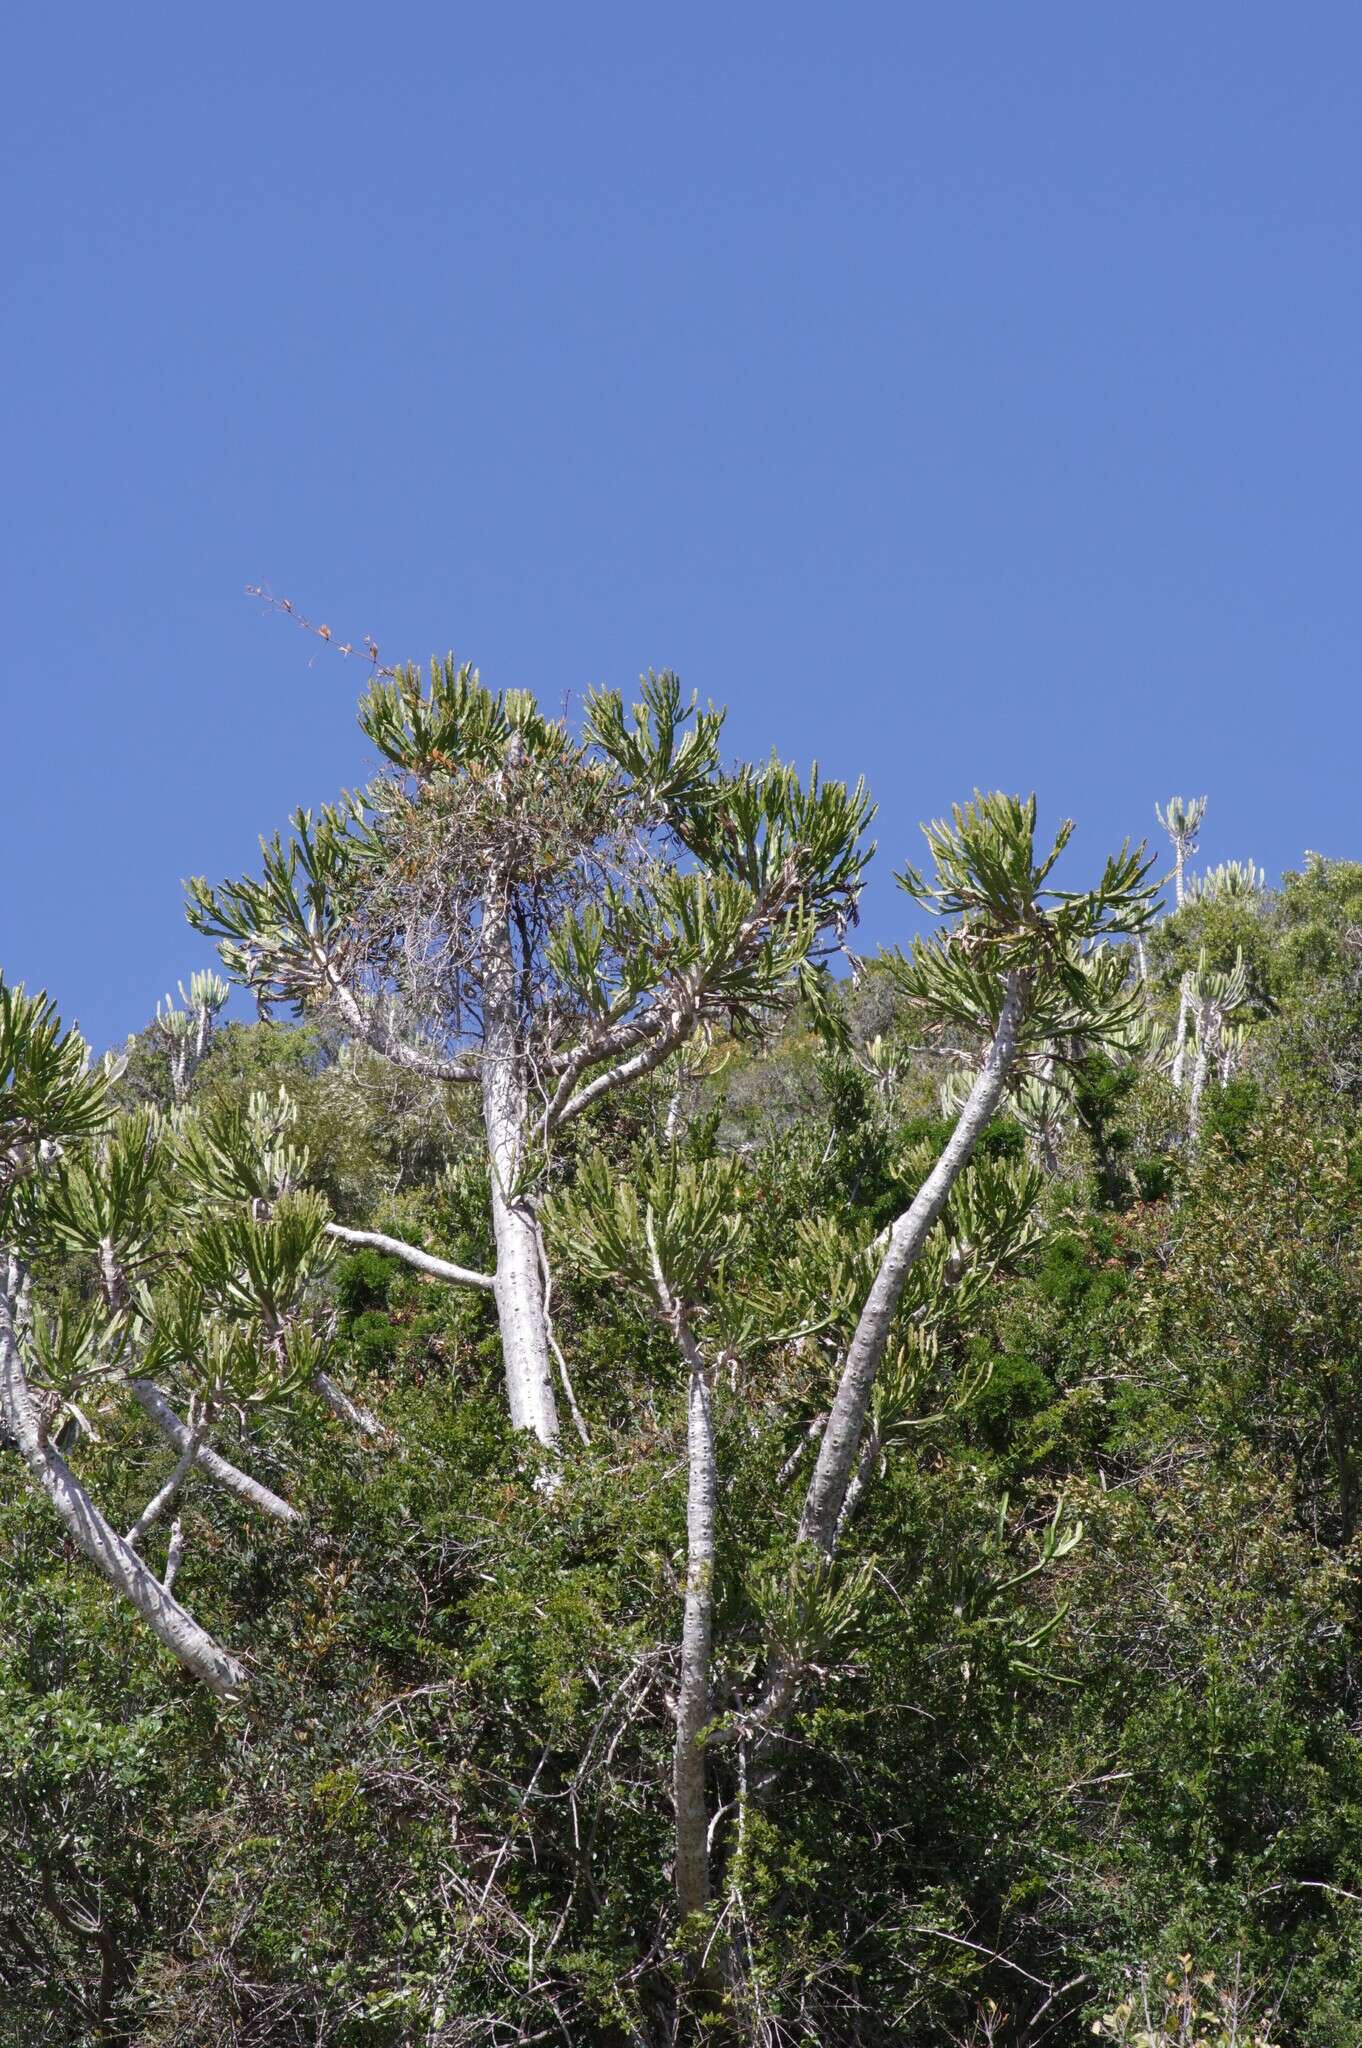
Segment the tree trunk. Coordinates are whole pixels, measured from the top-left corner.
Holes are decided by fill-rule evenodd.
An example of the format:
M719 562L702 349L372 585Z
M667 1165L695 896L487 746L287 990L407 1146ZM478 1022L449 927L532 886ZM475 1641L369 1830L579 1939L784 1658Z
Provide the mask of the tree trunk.
M710 1374L692 1338L682 1333L682 1346L689 1368L688 1441L687 1570L676 1722L674 1789L676 1828L675 1882L681 1919L706 1907L710 1896L708 1837L709 1823L703 1738L710 1716L717 1479Z
M908 1210L892 1225L888 1246L846 1354L831 1413L823 1431L798 1530L798 1542L815 1546L826 1559L833 1558L841 1530L854 1511L873 1467L865 1440L871 1394L906 1280L960 1175L1001 1102L1018 1052L1018 1035L1024 1012L1025 983L1015 972L1006 977L1004 1001L995 1035L950 1139ZM755 1789L764 1793L773 1776L770 1760L775 1735L791 1710L801 1671L788 1652L776 1652L768 1664L754 1716L757 1732L752 1752Z
M246 1669L225 1651L185 1611L117 1532L107 1523L56 1449L43 1439L20 1359L13 1318L13 1297L10 1287L0 1285L0 1410L6 1430L14 1437L31 1475L47 1495L72 1540L114 1589L130 1601L157 1637L186 1670L209 1686L219 1698L234 1699L247 1689Z
M525 1160L528 1107L518 1016L516 973L505 884L494 880L488 887L481 938L484 1017L482 1076L484 1119L490 1163L492 1212L497 1254L495 1287L509 1406L513 1426L531 1431L546 1449L557 1449L559 1428L544 1307L538 1236L532 1206L514 1192Z
M872 1391L905 1282L961 1173L1002 1100L1016 1055L1025 994L1021 977L1009 974L999 1023L981 1069L950 1138L908 1210L893 1224L888 1246L853 1335L826 1428L823 1432L800 1523L799 1537L831 1558L847 1492L856 1466Z
M1189 1019L1189 995L1184 981L1181 991L1175 1041L1175 1054L1171 1077L1174 1088L1181 1091L1185 1073L1187 1045L1187 1027Z

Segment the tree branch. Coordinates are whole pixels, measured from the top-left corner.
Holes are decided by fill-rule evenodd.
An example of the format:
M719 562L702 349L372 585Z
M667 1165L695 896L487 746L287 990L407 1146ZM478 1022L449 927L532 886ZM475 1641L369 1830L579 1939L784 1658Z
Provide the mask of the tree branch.
M409 1044L380 1023L347 985L323 948L317 946L314 953L324 980L353 1035L395 1065L425 1078L469 1085L479 1079L479 1061L472 1055L445 1058Z
M551 1130L571 1120L614 1089L627 1086L655 1069L685 1040L694 1026L698 1012L692 1008L673 1012L654 1040L631 1057L608 1069L564 1099L565 1088L561 1084L546 1114L547 1127Z
M182 1522L177 1515L171 1526L166 1566L162 1582L167 1593L171 1592L184 1554L185 1542Z
M126 1597L177 1661L223 1700L235 1700L248 1688L246 1668L219 1645L194 1621L104 1518L56 1449L46 1441L37 1418L19 1354L13 1319L13 1278L0 1286L0 1410L6 1429L15 1439L32 1477L46 1494L72 1541L115 1590Z
M371 1412L356 1402L324 1371L319 1370L312 1376L311 1387L338 1418L347 1422L369 1438L382 1438L385 1434L382 1425Z
M465 1268L384 1233L356 1230L329 1221L325 1226L327 1234L349 1245L372 1248L397 1258L428 1275L449 1283L463 1285L490 1293L495 1291L495 1277Z
M299 1524L303 1518L297 1509L250 1475L241 1470L207 1445L200 1443L195 1461L207 1477L268 1517L285 1525ZM148 1379L136 1379L129 1382L135 1397L151 1421L178 1450L183 1451L191 1435L189 1428L175 1412L159 1387Z
M204 1425L202 1421L192 1424L176 1464L164 1484L152 1498L127 1533L125 1540L131 1550L137 1550L148 1531L174 1499L198 1455L204 1432Z
M550 1054L545 1064L548 1072L561 1079L560 1093L568 1093L579 1076L589 1068L653 1038L673 1013L676 1004L666 1005L655 997L640 1015L624 1019L607 1018L587 1033L578 1045L560 1054Z

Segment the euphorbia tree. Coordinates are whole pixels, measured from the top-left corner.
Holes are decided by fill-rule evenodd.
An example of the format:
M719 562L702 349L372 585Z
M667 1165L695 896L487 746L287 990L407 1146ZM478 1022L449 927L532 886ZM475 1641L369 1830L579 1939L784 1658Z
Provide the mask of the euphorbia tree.
M675 1338L688 1379L687 1570L674 1762L677 1898L683 1916L705 1907L710 1891L704 1748L712 1729L711 1664L718 1473L713 1422L715 1356L727 1345L772 1344L786 1322L829 1340L834 1381L831 1408L812 1425L816 1451L795 1536L792 1575L767 1603L771 1619L765 1672L755 1699L733 1717L762 1779L770 1776L772 1742L812 1661L807 1643L844 1627L854 1591L831 1574L842 1536L881 1459L920 1423L919 1407L932 1371L931 1329L944 1315L966 1312L974 1291L1031 1240L1039 1173L974 1159L979 1139L1012 1086L1027 1088L1036 1061L1051 1071L1108 1040L1123 1044L1140 1009L1123 953L1102 942L1143 929L1152 911L1144 853L1122 848L1089 891L1057 891L1047 880L1073 829L1066 822L1046 857L1036 859L1036 802L984 795L926 831L937 872L931 884L913 869L900 879L912 898L951 920L946 930L893 961L899 988L927 1025L983 1040L983 1061L941 1155L905 1159L902 1171L917 1191L892 1226L875 1241L855 1243L828 1217L809 1217L797 1231L781 1273L755 1290L724 1286L738 1234L739 1185L732 1164L654 1161L635 1182L617 1180L595 1161L550 1211L553 1228L586 1276L620 1278ZM1059 1557L1069 1542L1055 1520L1043 1562Z
M1187 800L1179 796L1170 797L1165 808L1155 803L1156 818L1171 840L1174 857L1175 908L1182 908L1186 891L1186 864L1189 857L1196 850L1201 826L1204 820L1208 799L1204 796Z
M1086 1050L1109 1040L1122 1045L1140 1013L1138 995L1129 988L1127 958L1102 942L1145 930L1152 915L1151 862L1127 844L1107 861L1097 885L1087 891L1058 891L1048 880L1074 829L1066 820L1046 856L1036 857L1036 800L985 794L924 830L937 873L931 882L911 867L898 879L912 900L950 923L893 963L900 993L930 1028L943 1027L976 1035L984 1043L983 1059L950 1138L908 1206L893 1224L844 1360L800 1519L801 1540L830 1556L857 1461L875 1381L887 1348L904 1285L978 1140L1032 1057L1054 1068L1076 1043Z
M874 1272L875 1247L854 1241L829 1217L806 1218L777 1273L754 1274L745 1260L744 1187L740 1164L731 1159L692 1160L673 1147L645 1159L627 1178L612 1172L598 1155L587 1161L572 1188L555 1196L548 1211L549 1227L582 1278L619 1283L675 1343L686 1378L686 1574L674 1713L675 1892L680 1919L703 1910L711 1898L711 1818L706 1757L715 1719L715 1587L722 1480L716 1441L715 1408L719 1365L778 1349L796 1334L848 1332ZM948 1224L918 1267L843 1513L844 1526L879 1463L924 1423L936 1367L934 1326L948 1307L965 1312L996 1264L1031 1241L1030 1211L1040 1183L1033 1171L990 1162L977 1167L959 1184ZM773 1649L801 1663L854 1621L864 1583L834 1580L822 1559L810 1569L801 1558L789 1580L759 1588ZM737 1702L734 1725L761 1718L757 1702ZM957 1389L957 1401L977 1390L977 1375Z
M1194 1151L1199 1143L1203 1097L1207 1076L1214 1066L1226 1079L1232 1068L1233 1053L1242 1047L1243 1037L1231 1038L1230 1014L1241 1006L1248 995L1248 977L1241 949L1237 951L1233 970L1222 972L1209 968L1206 947L1200 948L1196 970L1190 970L1182 977L1183 995L1192 1016L1196 1054L1189 1100L1189 1143Z
M349 1034L407 1071L480 1093L489 1164L496 1272L484 1275L369 1232L362 1238L449 1280L493 1292L498 1309L511 1420L552 1448L558 1435L538 1203L555 1133L710 1029L752 1031L798 989L818 999L817 961L855 908L871 811L862 787L801 779L778 761L726 771L720 765L721 714L684 705L675 676L647 677L631 718L617 693L590 694L581 738L542 714L529 692L492 693L453 659L432 664L428 688L413 668L377 681L360 702L360 725L387 765L362 796L292 820L293 837L266 843L263 877L213 889L193 883L190 922L218 940L228 970L267 999L332 1013Z
M1188 877L1185 887L1186 901L1207 903L1251 899L1261 895L1266 887L1266 872L1251 859L1245 862L1234 860L1223 862L1199 875Z
M976 1074L943 1150L925 1168L912 1199L867 1255L858 1308L836 1360L836 1383L799 1515L795 1549L814 1573L830 1565L875 1446L877 1389L887 1361L895 1356L905 1315L919 1319L932 1285L922 1261L947 1256L935 1229L953 1202L983 1134L1011 1089L1023 1087L1036 1069L1052 1075L1104 1042L1123 1048L1141 1013L1139 992L1130 986L1127 955L1106 941L1145 930L1154 912L1149 860L1128 844L1107 860L1097 885L1081 892L1055 889L1048 880L1074 829L1066 820L1045 856L1036 855L1036 799L984 794L924 830L936 870L932 881L910 867L899 879L909 897L945 921L936 934L890 962L900 992L930 1034L966 1035L984 1048ZM770 1774L772 1740L794 1703L805 1666L796 1651L776 1642L752 1722L763 1777ZM972 1236L1013 1243L1024 1218L1000 1188L983 1207Z
M640 1186L614 1178L599 1157L589 1161L574 1192L554 1203L553 1228L565 1236L583 1276L623 1284L675 1341L687 1374L687 1529L684 1613L676 1699L673 1786L676 1825L675 1885L682 1918L703 1908L709 1897L709 1819L703 1739L710 1720L719 1478L713 1413L716 1347L704 1340L702 1325L726 1258L735 1250L741 1227L738 1171L733 1162L686 1163L673 1149L646 1163Z
M181 981L179 987L184 1009L177 1009L168 993L163 1006L158 1002L152 1036L169 1058L173 1100L178 1106L187 1101L192 1077L205 1057L220 1014L230 995L229 985L214 973L193 973L188 992Z
M222 1697L240 1693L246 1669L190 1616L172 1591L183 1552L182 1529L173 1530L165 1567L158 1575L144 1558L148 1536L191 1478L201 1475L278 1522L297 1522L297 1511L214 1449L212 1439L232 1415L245 1416L311 1388L347 1414L355 1411L323 1370L327 1322L315 1285L333 1253L324 1205L300 1185L305 1159L286 1142L287 1108L257 1099L248 1112L113 1115L106 1071L91 1071L84 1041L61 1028L50 1003L0 982L0 1414L5 1432L77 1546L187 1670ZM124 1535L101 1512L67 1456L100 1414L131 1395L177 1453L173 1464ZM167 1387L188 1404L187 1421L176 1411Z
M1188 859L1196 849L1208 801L1205 795L1187 800L1177 795L1169 798L1166 809L1155 803L1155 813L1158 821L1168 834L1172 844L1174 857L1174 910L1181 910L1187 897L1186 867ZM1186 1054L1186 1039L1189 1014L1185 989L1181 995L1175 1032L1173 1078L1174 1086L1181 1088Z

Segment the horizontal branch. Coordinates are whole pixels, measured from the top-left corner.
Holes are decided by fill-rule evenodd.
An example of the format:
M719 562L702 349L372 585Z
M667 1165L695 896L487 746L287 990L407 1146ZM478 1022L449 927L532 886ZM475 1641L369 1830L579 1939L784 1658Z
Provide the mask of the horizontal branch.
M349 1245L374 1249L395 1257L430 1276L449 1283L468 1286L489 1293L495 1291L495 1279L491 1276L466 1268L398 1239L382 1233L354 1229L334 1223L327 1223L327 1234Z

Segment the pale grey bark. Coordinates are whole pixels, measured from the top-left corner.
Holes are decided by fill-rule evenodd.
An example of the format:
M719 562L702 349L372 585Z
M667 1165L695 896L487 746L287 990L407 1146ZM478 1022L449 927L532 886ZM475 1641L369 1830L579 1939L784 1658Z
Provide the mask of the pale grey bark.
M830 1557L862 1442L871 1395L906 1280L959 1177L1002 1100L1017 1053L1025 996L1023 978L1014 972L1006 977L1004 999L995 1035L949 1141L908 1209L892 1226L886 1251L853 1334L809 1485L799 1528L799 1541L813 1545Z
M495 1285L510 1414L513 1426L531 1431L545 1448L555 1451L560 1436L544 1310L537 1222L532 1205L519 1188L525 1157L528 1110L524 1061L519 1041L516 967L504 884L494 879L488 886L481 936L484 1024L482 1075L484 1122L490 1162L492 1215L497 1254Z
M188 1438L167 1480L149 1501L127 1533L125 1540L130 1549L137 1550L150 1529L175 1499L198 1455L204 1432L202 1423L195 1423L188 1432Z
M561 1106L551 1107L551 1127L555 1128L575 1118L607 1094L632 1084L657 1068L684 1042L694 1028L695 1012L693 1008L680 1007L661 1021L657 1037L627 1058L596 1075L569 1096L560 1089Z
M874 1429L867 1429L872 1393L906 1281L955 1184L1002 1100L1018 1053L1027 989L1022 975L1014 973L1006 977L1003 1004L995 1034L951 1136L912 1203L888 1231L885 1253L847 1351L829 1418L823 1430L798 1529L798 1541L832 1559L842 1530L858 1506L880 1450ZM801 1670L789 1653L776 1652L768 1666L753 1715L755 1784L763 1787L770 1778L769 1758L774 1737L791 1710Z
M248 1688L246 1669L201 1628L105 1519L41 1428L21 1362L13 1317L14 1286L0 1284L0 1409L6 1430L15 1440L32 1477L49 1499L70 1538L108 1583L131 1603L161 1643L183 1667L225 1701L237 1698Z
M556 1449L560 1434L545 1324L534 1217L524 1203L508 1200L494 1179L492 1190L493 1222L498 1251L496 1290L510 1415L513 1427L529 1430L546 1449Z
M683 1323L677 1332L688 1369L688 1436L687 1568L674 1753L674 1793L676 1828L675 1881L678 1907L681 1917L702 1910L710 1898L708 1809L703 1739L710 1717L717 1485L711 1373Z
M299 1524L303 1518L297 1509L260 1482L230 1462L206 1444L200 1444L196 1454L197 1468L214 1482L266 1516L285 1525ZM146 1379L133 1379L130 1384L135 1397L149 1418L175 1448L183 1454L192 1433L154 1382Z
M126 1276L116 1254L116 1249L112 1238L104 1237L100 1244L100 1270L101 1284L106 1304L112 1313L120 1312L128 1306L130 1295Z
M837 1527L838 1541L856 1512L879 1462L883 1448L879 1430L872 1425L868 1431L856 1464L856 1468L848 1485Z
M496 1284L494 1277L462 1266L383 1233L353 1229L330 1221L326 1226L327 1234L351 1246L375 1249L397 1258L423 1273L449 1283L462 1285L495 1294Z
M1188 1046L1187 1031L1189 1020L1190 998L1186 974L1181 985L1179 1007L1175 1037L1175 1055L1171 1074L1172 1084L1180 1092L1184 1081Z
M185 1542L183 1527L180 1517L176 1517L171 1526L166 1565L162 1583L166 1592L171 1593L184 1554Z
M811 1447L826 1425L827 1417L824 1413L810 1419L793 1450L782 1465L776 1477L776 1487L782 1491L791 1482L810 1451Z
M1247 992L1247 982L1242 954L1237 955L1234 970L1229 973L1207 971L1204 949L1197 974L1189 979L1189 991L1194 1009L1195 1059L1189 1105L1189 1148L1193 1153L1197 1150L1200 1138L1204 1088L1213 1066L1219 1067L1226 1047L1226 1030L1230 1015L1243 1001Z
M370 1411L347 1394L329 1374L319 1369L313 1374L311 1382L312 1389L337 1417L371 1438L381 1437L384 1433L383 1426Z

